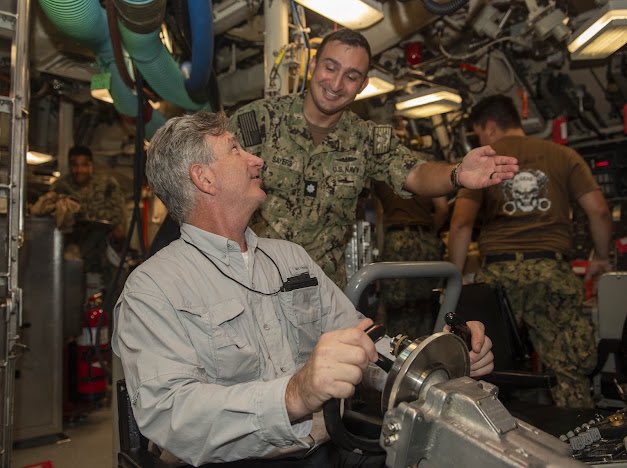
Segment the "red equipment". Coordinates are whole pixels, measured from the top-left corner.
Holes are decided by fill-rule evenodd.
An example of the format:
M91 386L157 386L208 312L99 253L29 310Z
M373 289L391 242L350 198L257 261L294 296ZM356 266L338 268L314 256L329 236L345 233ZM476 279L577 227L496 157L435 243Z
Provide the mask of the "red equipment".
M109 333L109 320L102 307L103 297L102 293L98 293L89 297L87 304L86 316L81 335L77 340L77 389L79 397L84 400L94 401L102 399L106 394L108 378L107 370L110 360Z

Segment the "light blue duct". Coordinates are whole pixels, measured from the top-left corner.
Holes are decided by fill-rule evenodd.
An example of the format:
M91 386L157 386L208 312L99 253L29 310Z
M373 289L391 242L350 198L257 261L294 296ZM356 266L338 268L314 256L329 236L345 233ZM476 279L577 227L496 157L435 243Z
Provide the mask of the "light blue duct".
M147 33L140 33L132 31L124 22L118 21L121 39L125 49L132 58L134 63L150 85L162 98L186 110L199 110L208 104L193 102L186 89L184 77L178 65L163 44L160 39L158 30ZM159 0L122 0L126 5L149 7ZM127 20L133 20L131 14L126 11Z
M100 70L109 72L111 76L110 91L116 111L124 115L135 118L137 114L137 98L123 81L114 60L108 29L106 14L97 0L75 0L71 1L45 0L40 0L40 5L47 16L54 25L69 36L93 50L97 56L96 60ZM146 123L146 136L150 137L166 120L164 116L157 112L153 112L151 120Z

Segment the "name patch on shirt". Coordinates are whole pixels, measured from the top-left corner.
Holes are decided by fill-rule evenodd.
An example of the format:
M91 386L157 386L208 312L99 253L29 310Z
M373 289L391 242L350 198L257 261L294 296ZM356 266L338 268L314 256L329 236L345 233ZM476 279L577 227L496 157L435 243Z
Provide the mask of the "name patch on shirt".
M386 125L387 126L375 126L373 130L373 154L376 155L384 154L389 152L391 144L392 128Z
M296 276L300 275L304 273L309 273L309 269L308 269L307 265L302 265L298 266L292 266L289 268L290 272L290 274Z
M271 159L272 163L276 164L281 166L290 168L292 164L292 160L287 158L285 158L275 155L273 155Z

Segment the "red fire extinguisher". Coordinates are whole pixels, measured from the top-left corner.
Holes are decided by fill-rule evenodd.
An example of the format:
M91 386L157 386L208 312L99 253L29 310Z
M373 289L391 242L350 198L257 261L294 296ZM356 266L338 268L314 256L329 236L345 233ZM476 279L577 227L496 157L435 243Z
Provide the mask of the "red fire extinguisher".
M77 339L77 388L79 397L84 400L95 401L102 399L106 395L108 377L107 368L110 358L109 335L109 323L108 318L102 307L103 300L102 293L98 293L89 297L86 308L86 316L83 324L81 336Z

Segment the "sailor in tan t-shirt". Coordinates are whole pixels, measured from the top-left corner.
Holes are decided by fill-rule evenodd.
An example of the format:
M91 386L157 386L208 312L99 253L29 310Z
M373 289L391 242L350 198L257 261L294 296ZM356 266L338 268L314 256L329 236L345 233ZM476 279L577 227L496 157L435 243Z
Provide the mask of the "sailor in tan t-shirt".
M483 99L473 109L470 119L482 145L490 144L498 153L518 157L520 170L515 177L498 187L476 190L459 190L452 217L449 244L450 259L458 268L463 269L474 223L480 212L482 221L478 242L483 264L474 281L503 286L517 320L527 326L531 341L542 363L556 373L557 385L551 389L555 405L563 407L593 407L588 374L596 364L596 348L593 325L590 318L582 313L583 287L581 280L575 276L567 260L572 241L571 237L570 204L576 200L588 217L595 250L588 275L595 276L610 270L609 255L611 220L606 200L584 160L572 149L543 140L527 137L521 127L520 118L512 99L497 94Z

